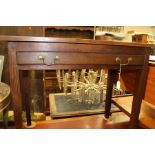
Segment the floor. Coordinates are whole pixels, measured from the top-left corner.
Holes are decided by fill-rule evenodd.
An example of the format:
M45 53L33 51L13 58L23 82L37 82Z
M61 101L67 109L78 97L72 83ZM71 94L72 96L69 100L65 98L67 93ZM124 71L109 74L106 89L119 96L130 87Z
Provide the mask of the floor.
M104 114L92 115L88 116L84 116L65 118L53 119L49 116L46 116L46 120L40 121L32 121L32 126L27 128L26 123L27 122L23 122L23 128L28 129L28 128L33 129L128 129L129 121L129 117L122 112L116 112L111 115L109 119L105 119ZM10 120L8 129L14 129L14 124L12 120L11 122ZM3 129L3 122L0 122L0 129ZM12 112L10 112L10 115L12 115Z
M128 129L129 127L129 118L125 113L121 112L115 112L117 113L113 113L109 119L105 119L103 114L97 115L86 116L80 117L76 117L60 119L51 119L51 117L46 117L46 121L42 121L36 122L36 124L34 127L34 129ZM155 129L155 116L154 111L155 113L155 107L153 107L148 103L144 101L142 101L142 103L140 115L139 128L150 129ZM128 112L126 113L131 113L131 110L132 96L128 96L130 97L126 97L116 98L118 104L122 107Z
M53 119L49 116L44 117L44 121L35 121L31 124L35 125L32 127L27 127L25 124L27 123L23 123L24 128L41 129L129 129L129 118L125 113L121 112L116 112L112 114L109 119L105 119L104 114L93 115L87 116L73 117L69 118ZM142 104L140 116L140 127L138 128L151 129L155 129L155 108L143 101ZM131 110L131 104L130 104L126 101L131 102L129 98L127 96L126 100L125 98L117 99L119 104L123 103L127 103L128 104L123 105L125 104L122 105L128 112L130 108ZM9 128L14 128L13 124L12 122L9 126ZM2 123L1 121L0 124L0 128L3 128Z
M42 121L34 122L37 124L32 128L35 129L128 129L129 121L129 117L127 117L124 113L120 112L116 112L118 113L113 113L111 117L107 120L105 119L103 114L97 115L85 116L68 118L54 119L54 120L49 117L51 116L46 117L46 121Z

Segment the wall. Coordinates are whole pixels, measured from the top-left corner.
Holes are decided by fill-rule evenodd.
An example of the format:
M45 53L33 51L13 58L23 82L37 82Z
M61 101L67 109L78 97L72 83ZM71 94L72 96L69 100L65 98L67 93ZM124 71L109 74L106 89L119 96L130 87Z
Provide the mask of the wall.
M113 34L122 38L123 37L125 38L121 41L128 42L132 42L132 34L128 34L128 31L132 31L138 33L149 33L155 36L155 27L151 26L124 26L124 33L123 31L121 32L110 32ZM103 35L103 32L105 33L105 31L102 32L100 31L96 31L96 35Z
M151 33L151 34L155 35L155 28L150 26L125 26L124 29L125 33L127 33L127 31L132 31L133 30L137 32L147 33Z
M125 39L122 41L128 42L132 42L132 34L128 34L127 35L128 31L133 31L137 33L149 33L155 36L155 27L147 26L125 26L124 28L124 32L126 35Z

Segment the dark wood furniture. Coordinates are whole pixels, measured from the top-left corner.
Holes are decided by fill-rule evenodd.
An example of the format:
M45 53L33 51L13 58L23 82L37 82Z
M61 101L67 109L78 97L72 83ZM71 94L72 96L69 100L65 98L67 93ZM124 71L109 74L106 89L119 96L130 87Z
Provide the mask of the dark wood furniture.
M46 26L45 25L44 30L45 37L49 37L64 38L74 38L89 39L93 39L94 37L94 26ZM45 70L43 73L43 78L44 102L44 109L46 114L48 114L50 113L49 102L49 94L52 93L60 93L63 91L59 89L59 88L56 76L56 72L53 70Z
M50 37L65 38L74 38L89 39L93 39L94 35L94 26L45 26L44 29L45 37Z
M50 77L49 78L49 74L55 74L55 70L47 70L49 71L44 70L44 72L38 70L32 71L28 71L20 72L20 76L23 80L21 84L22 98L23 104L24 102L23 110L25 110L25 103L30 102L31 107L33 112L44 112L45 110L45 113L49 114L50 109L49 108L49 101L48 94L52 92L60 92L58 89L57 84L58 86L56 78ZM0 35L19 36L34 36L41 37L46 36L44 37L71 38L78 38L89 39L93 39L94 31L94 27L92 26L0 26ZM9 81L8 70L8 66L5 62L4 66L3 75L3 82L7 82ZM1 43L0 50L1 51L5 51L4 46L3 47ZM25 86L26 87L30 87L30 88L27 93ZM44 103L40 101L44 98ZM12 105L11 103L10 109L12 109ZM7 59L7 57L4 58ZM37 103L37 108L36 106Z
M110 114L111 102L112 90L114 79L117 75L117 70L119 69L119 65L118 58L121 59L121 63L127 63L128 59L132 58L129 64L123 67L123 69L136 70L136 82L130 117L130 128L137 128L140 109L145 86L148 64L149 55L151 51L151 45L135 43L109 42L111 41L99 41L79 39L66 39L42 37L31 37L1 36L0 41L5 41L8 51L8 61L10 77L10 81L12 92L13 103L15 118L15 124L16 128L22 128L22 105L20 85L19 70L36 70L71 69L94 68L101 68L105 67L109 70L107 91L106 102L105 111L106 109L105 117L109 118ZM27 106L27 113L31 112L29 106ZM28 123L30 123L30 117L28 114Z
M155 88L154 90L155 86L155 62L150 62L149 65L148 73L146 85L144 99L146 101L153 105L155 108L155 94L154 96L155 92Z
M22 36L38 36L36 37L44 36L44 27L42 26L0 26L0 35L7 35Z
M25 105L29 100L31 105L31 106L34 112L34 105L37 103L40 111L41 112L45 111L44 110L44 106L41 100L43 97L43 85L42 78L43 80L43 75L42 71L21 71L20 74L20 78L22 78L21 89L23 95L22 96L22 100L24 104L23 106L23 110L24 110L26 106ZM44 28L46 27L40 26L0 26L0 35L19 36L32 36L43 37L44 35ZM8 75L9 69L7 62L6 64L8 56L7 55L7 49L6 42L1 42L0 47L0 51L5 57L3 73L2 80L4 82L9 83L9 73ZM30 89L28 93L27 92L25 87L30 87ZM12 103L10 103L9 110L12 110ZM35 101L35 104L34 102L32 101ZM37 110L38 112L38 109Z
M148 71L146 84L145 91L143 98L143 100L144 100L155 106L155 88L154 90L155 84L155 62L149 62L149 66ZM121 79L121 82L122 88L130 92L133 92L134 90L134 86L136 82L136 71L134 70L130 70L132 71L125 70L127 71L123 71Z

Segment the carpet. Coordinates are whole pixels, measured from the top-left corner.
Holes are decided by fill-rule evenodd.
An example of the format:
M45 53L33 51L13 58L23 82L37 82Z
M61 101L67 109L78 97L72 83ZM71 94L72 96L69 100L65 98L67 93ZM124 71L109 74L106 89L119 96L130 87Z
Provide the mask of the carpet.
M49 94L50 112L52 118L61 118L68 117L79 116L83 116L95 114L101 114L105 112L104 109L105 105L104 101L103 103L96 104L84 103L79 103L78 101L74 100L74 101L72 100L70 95L66 96L62 93L63 94ZM112 103L111 112L116 112L121 111L113 104Z

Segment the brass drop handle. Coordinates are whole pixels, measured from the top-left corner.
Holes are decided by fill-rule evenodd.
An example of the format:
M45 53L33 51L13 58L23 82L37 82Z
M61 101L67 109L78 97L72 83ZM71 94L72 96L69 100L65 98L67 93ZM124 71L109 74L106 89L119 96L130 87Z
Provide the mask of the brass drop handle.
M120 84L121 74L122 66L126 66L127 65L132 61L132 57L129 57L127 63L122 63L122 61L120 57L116 57L115 61L118 62L119 62L119 69L118 76L118 80L116 84L116 87L119 91L120 89Z
M41 55L37 56L37 59L42 61L44 65L50 66L54 64L57 64L55 63L59 60L59 56L55 56L55 57L51 63L49 64L45 63L45 57Z
M53 65L54 64L60 59L59 56L56 55L53 61Z
M115 61L120 63L121 66L123 66L127 65L133 60L132 57L129 57L127 63L124 64L120 62L122 61L120 57L116 57Z

